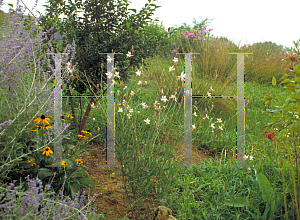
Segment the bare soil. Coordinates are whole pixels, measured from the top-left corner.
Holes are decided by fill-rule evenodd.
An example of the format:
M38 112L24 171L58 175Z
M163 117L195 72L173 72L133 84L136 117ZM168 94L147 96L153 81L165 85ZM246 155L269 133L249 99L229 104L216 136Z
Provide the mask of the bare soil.
M119 219L126 216L130 219L129 210L131 204L128 200L125 195L125 191L123 182L121 177L116 173L110 173L106 171L104 167L98 167L98 165L103 165L102 161L106 161L106 157L105 144L95 142L91 142L90 148L92 151L86 153L81 155L84 165L88 167L88 171L90 178L96 182L95 190L81 189L81 193L85 190L91 197L94 193L98 194L97 198L91 203L95 205L97 210L96 213L104 213L106 214L110 211L114 211L107 214L107 219ZM204 150L199 149L193 145L192 152L192 163L198 165L203 161L209 159L209 157L215 158L215 155ZM147 207L139 211L148 215L149 219L153 219L155 210L159 204L156 200L149 198L143 201L144 207ZM175 156L176 161L184 161L184 146L176 146L177 152ZM115 168L117 173L121 168ZM119 162L116 158L116 164L119 165ZM219 160L221 156L217 156Z

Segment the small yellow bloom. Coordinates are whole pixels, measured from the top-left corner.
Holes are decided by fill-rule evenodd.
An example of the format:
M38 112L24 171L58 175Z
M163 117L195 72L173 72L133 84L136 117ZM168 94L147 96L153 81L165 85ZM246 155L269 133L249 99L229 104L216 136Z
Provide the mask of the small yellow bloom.
M91 135L90 130L84 131L82 130L81 132L86 134L90 134L88 135L92 136L92 133Z
M49 148L48 146L44 148L40 151L44 151L43 154L44 155L45 153L47 157L51 154L53 154L53 152L50 148L50 146Z
M79 165L82 164L83 164L82 159L76 159L77 162L75 163Z
M30 163L34 161L36 159L31 158L33 159L28 160L28 163ZM36 163L32 163L34 164L31 164L31 166L36 165Z
M65 161L63 160L61 163L61 165L64 165L64 167L67 165Z
M88 138L82 135L78 134L77 136L81 139L84 138L82 139L86 139Z
M67 114L67 117L71 119L75 118L73 117L69 114Z

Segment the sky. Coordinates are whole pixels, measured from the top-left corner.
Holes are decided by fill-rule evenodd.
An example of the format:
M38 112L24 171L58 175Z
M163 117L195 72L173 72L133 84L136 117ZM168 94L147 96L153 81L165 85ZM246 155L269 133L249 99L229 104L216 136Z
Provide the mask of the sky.
M263 0L254 0L250 1L240 0L216 0L212 1L206 0L158 0L153 3L160 6L154 13L153 20L157 18L167 30L168 27L179 26L184 22L192 27L194 17L198 23L207 18L211 21L206 27L212 29L211 34L216 37L226 37L231 40L239 46L260 42L269 41L287 47L294 47L293 41L300 41L300 28L296 28L298 19L297 14L292 11L300 7L300 0L291 0L287 2L283 1ZM133 8L139 11L149 0L132 0L128 8ZM37 10L44 14L44 5L47 0L39 0L37 8L33 12L35 15ZM31 10L36 1L33 0L22 0ZM4 3L12 3L15 10L17 0L4 0ZM1 6L3 11L8 12L9 6ZM19 4L23 5L21 0Z

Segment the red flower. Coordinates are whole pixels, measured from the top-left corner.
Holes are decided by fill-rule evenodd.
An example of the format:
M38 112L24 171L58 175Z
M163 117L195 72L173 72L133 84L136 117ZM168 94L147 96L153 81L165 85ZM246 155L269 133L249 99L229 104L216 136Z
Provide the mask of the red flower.
M271 141L273 141L273 137L275 137L275 132L272 133L271 135L268 131L265 131L265 134L268 134L266 136L268 139L270 139ZM272 136L274 136L272 137Z
M289 67L287 64L287 67L283 70L286 71L284 70L289 69L293 70L293 67Z
M266 92L267 96L270 96L270 92L269 95L266 91L265 94Z
M295 57L297 54L296 52L295 55L295 56L288 55L290 56L285 56L285 58L291 58L289 59L293 62L298 62L298 59Z

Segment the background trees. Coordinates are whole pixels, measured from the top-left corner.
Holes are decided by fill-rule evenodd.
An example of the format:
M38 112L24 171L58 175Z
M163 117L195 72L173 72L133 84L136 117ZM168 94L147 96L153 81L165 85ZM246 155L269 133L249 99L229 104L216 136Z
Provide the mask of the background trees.
M48 39L53 38L53 44L56 44L57 52L66 53L66 51L62 51L66 44L72 44L74 39L76 46L76 53L73 65L77 67L75 73L78 80L74 80L66 84L67 94L70 95L69 85L73 88L81 95L88 90L88 95L97 95L101 89L104 95L107 78L106 74L107 55L98 53L123 53L123 55L116 55L114 61L118 71L123 81L127 81L129 76L129 69L135 67L139 68L143 60L157 53L159 46L158 42L166 36L163 32L159 31L151 35L143 34L151 29L153 32L153 25L148 25L152 20L150 17L158 6L152 3L157 0L149 0L138 14L135 9L128 9L128 0L119 0L115 1L103 0L87 0L84 2L81 0L73 2L69 0L66 6L66 1L58 0L48 0L45 11L45 15L41 15L39 23L44 30L52 26L58 20L58 25L54 28L53 33L58 32L60 35L53 35L49 34ZM86 113L82 121L81 125L77 126L75 117L74 119L74 125L80 129L78 131L84 130L91 102L95 102L92 97L87 108ZM78 12L84 10L84 17L79 17ZM125 57L129 50L133 56L129 58ZM61 15L66 16L62 19L58 18ZM92 88L87 87L88 81ZM45 50L50 48L45 45ZM135 12L129 15L129 11ZM86 74L89 81L85 78ZM54 58L50 62L54 62Z

